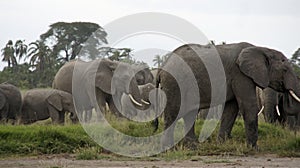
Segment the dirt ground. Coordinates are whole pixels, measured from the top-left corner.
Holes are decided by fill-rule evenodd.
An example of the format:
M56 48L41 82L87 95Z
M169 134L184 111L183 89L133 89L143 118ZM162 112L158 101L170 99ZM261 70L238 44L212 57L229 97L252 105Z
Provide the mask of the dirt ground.
M288 158L276 157L275 155L253 156L244 157L238 156L229 156L225 157L215 156L202 156L196 157L190 160L178 161L175 160L171 161L164 161L160 160L150 161L140 161L128 160L124 161L102 160L77 160L73 157L66 155L61 155L57 156L49 155L51 156L33 157L24 157L18 158L0 159L0 168L88 168L111 167L111 168L126 167L156 168L175 167L213 167L211 168L220 167L300 167L300 158Z

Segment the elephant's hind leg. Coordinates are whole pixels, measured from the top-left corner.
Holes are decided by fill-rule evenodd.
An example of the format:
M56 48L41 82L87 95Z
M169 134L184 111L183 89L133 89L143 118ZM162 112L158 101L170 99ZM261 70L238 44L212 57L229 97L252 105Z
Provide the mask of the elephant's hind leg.
M183 118L184 121L185 131L186 134L184 138L184 145L188 147L189 148L195 149L197 147L198 141L198 140L195 134L195 128L194 130L196 118L199 110L195 110L191 112L190 112L186 115Z
M238 114L238 110L239 111L237 102L234 98L234 100L229 101L225 103L224 111L223 111L221 119L221 123L218 136L218 140L222 142L223 140L224 142L227 138L231 138L231 133L233 126Z

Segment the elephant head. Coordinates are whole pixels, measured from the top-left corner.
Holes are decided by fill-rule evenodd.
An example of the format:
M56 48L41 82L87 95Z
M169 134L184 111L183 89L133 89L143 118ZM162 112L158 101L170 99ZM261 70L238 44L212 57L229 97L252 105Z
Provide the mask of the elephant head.
M294 100L300 101L299 97L300 95L300 90L299 86L297 82L297 78L294 72L292 67L285 56L280 52L272 49L261 47L249 47L242 50L237 59L237 63L242 73L243 73L252 79L260 88L264 88L269 87L277 91L282 92L287 91L296 99Z
M153 75L150 70L148 66L144 65L133 65L133 68L135 72L135 77L137 81L138 85L143 85L148 83L152 83L154 79Z
M70 118L73 123L74 123L78 122L78 118L77 118L74 106L73 99L72 95L66 92L61 91L57 91L57 93L54 93L49 96L46 100L49 104L59 111L66 111L70 112Z

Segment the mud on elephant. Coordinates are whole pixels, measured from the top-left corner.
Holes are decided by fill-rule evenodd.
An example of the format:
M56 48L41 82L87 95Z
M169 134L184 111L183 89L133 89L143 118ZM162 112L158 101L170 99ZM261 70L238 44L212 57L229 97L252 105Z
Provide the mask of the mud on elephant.
M259 111L256 99L256 86L263 88L270 87L281 92L288 90L292 91L295 95L300 96L300 89L294 72L286 57L281 52L268 48L255 46L251 44L242 42L244 43L227 44L223 45L206 45L190 44L184 45L175 49L167 61L163 68L169 71L161 70L158 73L157 84L165 93L167 97L167 103L164 112L164 117L165 123L164 127L165 131L162 140L162 147L172 146L174 142L174 122L181 118L184 120L187 142L192 141L197 141L194 130L194 123L199 110L205 108L209 108L212 98L210 79L206 66L202 58L210 58L216 49L220 57L223 67L214 67L215 69L224 67L226 79L226 87L227 89L225 101L224 111L222 115L220 128L218 136L220 140L224 140L228 137L230 137L231 131L239 111L243 116L245 128L247 144L255 148L257 147L258 131L258 119L257 115ZM189 80L184 78L187 74L180 67L182 59L190 67L196 81L196 84L199 89L199 102L190 102L189 107L186 107L184 113L178 114L180 108L182 96L191 96L195 93L190 93L190 95L181 95L181 93L188 93L192 84ZM179 75L183 76L182 81L185 82L185 89L180 88L174 76L169 73L173 71ZM214 66L214 63L210 63L209 66ZM216 101L214 105L219 104ZM190 130L188 127L192 125Z
M60 90L52 89L33 89L27 91L24 96L23 100L23 104L21 118L21 123L25 124L29 124L37 121L46 119L51 118L53 123L58 124L64 124L65 120L65 115L68 111L70 114L70 118L73 123L75 123L78 121L75 110L72 95L69 93Z

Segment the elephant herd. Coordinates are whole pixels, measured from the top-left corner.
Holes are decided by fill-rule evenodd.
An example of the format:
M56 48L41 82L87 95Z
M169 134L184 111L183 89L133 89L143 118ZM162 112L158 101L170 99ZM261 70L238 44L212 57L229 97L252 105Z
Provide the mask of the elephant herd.
M175 49L170 55L163 66L151 73L148 67L140 65L134 65L106 59L99 59L89 62L79 60L66 63L57 73L53 81L52 89L37 89L29 90L21 97L20 91L15 87L9 84L0 84L0 97L1 119L15 119L20 118L21 123L27 124L50 117L54 123L64 123L65 113L70 111L70 117L73 122L89 122L95 116L97 122L101 121L101 115L92 111L96 109L104 113L108 109L117 116L131 117L152 111L157 115L163 110L164 130L161 142L164 147L168 147L174 145L174 135L175 123L182 118L184 122L186 134L184 143L197 142L194 129L195 120L199 111L222 105L223 109L218 137L221 142L231 137L231 131L239 112L244 120L246 139L249 146L256 148L258 136L258 116L260 109L264 109L264 114L267 121L273 122L278 119L284 123L288 116L295 116L297 124L300 123L298 115L300 91L299 81L288 60L281 52L243 42L233 44L213 45L186 44ZM209 68L215 70L222 70L223 76L211 74ZM165 97L158 100L158 91L163 91ZM220 66L216 66L216 54L218 57ZM277 109L282 112L277 113ZM158 124L156 119L156 128Z

